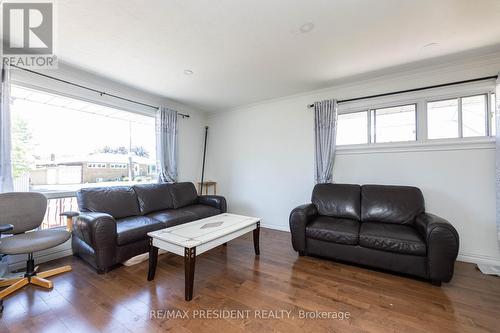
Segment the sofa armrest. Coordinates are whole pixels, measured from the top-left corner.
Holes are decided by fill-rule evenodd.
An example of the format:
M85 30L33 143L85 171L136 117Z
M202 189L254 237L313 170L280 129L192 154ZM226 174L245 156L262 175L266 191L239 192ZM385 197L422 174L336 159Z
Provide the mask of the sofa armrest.
M116 244L116 223L113 217L109 214L94 212L87 212L85 213L80 213L77 218L73 226L73 235L79 238L89 245L95 250L102 248L114 247Z
M79 212L73 211L67 211L65 212L60 213L60 217L61 216L67 217L66 218L67 225L66 228L68 232L72 232L73 228L73 219L79 216Z
M201 204L211 206L220 210L222 214L227 212L227 205L226 200L223 196L213 195L203 195L198 197L198 203Z
M80 215L80 213L75 211L68 211L60 213L60 216L64 216L68 218L72 218L76 217Z
M0 234L2 233L6 233L13 230L14 228L15 227L11 224L3 224L1 225L0 226Z
M423 213L416 217L416 226L422 236L425 240L427 245L428 269L428 273L430 280L437 282L446 282L450 281L453 275L455 261L457 257L459 248L459 236L455 228L446 220L438 216L428 213Z
M299 206L292 210L290 214L289 221L290 228L292 239L292 243L294 250L299 252L299 254L305 254L306 250L306 238L305 233L306 225L318 214L317 209L315 205L311 203Z

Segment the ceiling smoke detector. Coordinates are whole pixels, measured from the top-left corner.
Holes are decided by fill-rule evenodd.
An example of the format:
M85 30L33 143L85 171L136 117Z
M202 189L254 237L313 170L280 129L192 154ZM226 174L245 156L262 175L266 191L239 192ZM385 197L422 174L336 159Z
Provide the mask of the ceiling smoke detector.
M309 22L304 24L300 27L300 31L303 33L307 33L313 30L315 26L314 25L313 23Z
M189 69L185 69L184 72L185 75L191 75L195 73L193 71Z

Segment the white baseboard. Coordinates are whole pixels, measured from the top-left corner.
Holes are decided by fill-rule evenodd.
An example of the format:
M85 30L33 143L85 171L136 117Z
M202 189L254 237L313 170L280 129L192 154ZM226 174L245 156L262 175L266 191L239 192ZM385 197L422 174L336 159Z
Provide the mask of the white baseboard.
M459 261L477 264L480 264L496 266L500 266L500 259L495 257L483 255L467 253L459 252L459 254L457 260Z
M476 264L483 264L487 265L500 266L500 258L484 255L468 253L463 252L459 252L457 260L459 261ZM268 224L261 224L261 227L281 231L290 232L289 227L280 225Z
M281 231L290 232L290 230L288 226L284 226L278 225L269 224L261 223L261 227L270 229L277 230Z

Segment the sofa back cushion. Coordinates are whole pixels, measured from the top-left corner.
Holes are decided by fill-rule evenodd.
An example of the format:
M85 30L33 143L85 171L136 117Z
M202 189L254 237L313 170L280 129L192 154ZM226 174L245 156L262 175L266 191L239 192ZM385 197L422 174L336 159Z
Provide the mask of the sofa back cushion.
M318 184L313 188L312 202L317 207L319 215L360 220L361 209L360 198L360 185L342 184Z
M136 216L140 214L139 207L136 194L132 187L128 186L115 186L111 187L91 188L83 188L77 192L77 200L79 208L81 212L99 212L106 213L112 216L116 219L132 216Z
M133 186L138 199L139 208L142 215L149 214L149 213L163 210L172 209L174 208L172 196L170 192L170 188L171 184L163 183L156 183L152 184L141 184Z
M181 183L170 184L170 191L173 201L173 205L175 209L179 208L194 204L198 202L198 195L195 187L193 183L189 182L179 182Z
M425 211L424 199L421 190L415 187L405 186L369 185L363 185L361 191L361 214L362 221L383 222L387 223L408 224L412 224L417 216Z

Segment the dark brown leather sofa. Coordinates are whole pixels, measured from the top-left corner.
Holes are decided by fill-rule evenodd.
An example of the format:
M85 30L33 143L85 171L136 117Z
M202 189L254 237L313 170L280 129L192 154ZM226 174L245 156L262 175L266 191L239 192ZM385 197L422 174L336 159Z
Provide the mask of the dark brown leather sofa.
M100 273L104 273L117 264L130 258L148 251L148 232L227 212L225 197L208 195L198 196L194 184L185 182L173 184L144 184L132 186L121 186L94 188L84 188L77 192L77 198L80 214L76 219L73 227L72 248L74 254L82 258L91 265Z
M411 275L428 280L437 285L451 280L459 246L459 235L453 226L442 218L425 212L423 195L418 188L402 186L333 184L317 184L313 191L311 203L297 207L290 214L290 225L293 247L299 254L324 257Z

